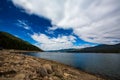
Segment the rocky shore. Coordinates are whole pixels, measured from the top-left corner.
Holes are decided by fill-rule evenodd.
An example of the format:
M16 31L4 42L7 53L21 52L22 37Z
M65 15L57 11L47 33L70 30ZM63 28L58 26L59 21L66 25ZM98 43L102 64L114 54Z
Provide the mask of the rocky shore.
M106 80L97 76L86 73L78 70L66 65L61 64L56 62L43 59L37 58L30 56L25 56L27 55L13 53L0 51L0 80Z

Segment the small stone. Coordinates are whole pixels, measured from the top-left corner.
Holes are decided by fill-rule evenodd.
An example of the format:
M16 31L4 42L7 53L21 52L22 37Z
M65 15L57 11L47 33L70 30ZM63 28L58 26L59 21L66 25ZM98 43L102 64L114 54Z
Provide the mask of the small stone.
M15 77L16 80L23 80L25 78L25 74L19 73L21 74L17 74Z
M58 77L54 76L49 80L63 80L65 79L61 79Z
M44 77L48 75L47 70L45 68L41 67L36 71L38 73L40 77Z
M71 74L65 73L64 72L64 76L67 77Z
M2 57L0 57L0 61L4 61L4 58Z

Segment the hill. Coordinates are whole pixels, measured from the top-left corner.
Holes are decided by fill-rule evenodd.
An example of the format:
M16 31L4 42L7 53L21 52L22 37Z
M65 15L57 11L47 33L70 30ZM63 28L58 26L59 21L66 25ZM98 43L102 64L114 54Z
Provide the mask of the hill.
M120 53L120 44L117 44L113 45L100 45L93 47L85 48L78 51L82 52L90 52L103 53Z
M114 45L100 45L92 47L90 47L79 49L64 49L53 51L49 51L52 52L77 52L90 53L120 53L120 44L116 44Z
M0 49L10 49L21 50L34 51L42 51L42 50L35 46L29 43L28 42L21 39L12 35L13 34L8 34L10 33L0 31Z

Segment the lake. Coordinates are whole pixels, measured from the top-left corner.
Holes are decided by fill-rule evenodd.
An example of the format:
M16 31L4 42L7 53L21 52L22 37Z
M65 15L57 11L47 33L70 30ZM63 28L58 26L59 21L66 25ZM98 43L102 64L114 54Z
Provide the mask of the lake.
M24 54L33 56L37 57L42 58L49 60L57 61L58 62L72 66L76 68L90 73L97 74L104 76L107 76L113 79L114 80L115 78L115 80L119 79L120 80L120 54L115 53L113 54L109 53L111 54L107 53L68 53L52 52L42 52L40 53L26 53Z

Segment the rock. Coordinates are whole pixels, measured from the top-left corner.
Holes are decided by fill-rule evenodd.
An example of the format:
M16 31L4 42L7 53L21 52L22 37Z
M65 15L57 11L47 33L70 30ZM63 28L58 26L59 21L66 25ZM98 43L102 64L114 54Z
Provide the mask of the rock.
M70 74L66 73L64 73L65 78L66 77L70 76Z
M57 70L58 66L56 65L52 65L52 68L54 72Z
M39 69L38 68L36 72L39 74L40 77L44 77L48 75L47 70L45 68L41 67Z
M44 64L43 66L47 71L48 74L51 74L53 72L52 68L50 64Z
M60 77L53 76L50 78L48 79L51 80L65 80L63 79L58 78Z
M21 80L25 79L25 74L21 73L19 74L18 74L13 78L16 80Z
M9 76L7 77L14 76L16 73L16 71L12 70L8 71L10 70L5 70L7 71L0 71L0 76L7 76L5 77Z
M0 67L1 67L5 64L3 62L0 62Z
M55 76L62 78L63 76L63 72L61 68L57 65L53 65L52 67L54 72L55 72Z
M0 61L4 61L4 58L2 57L0 57Z

